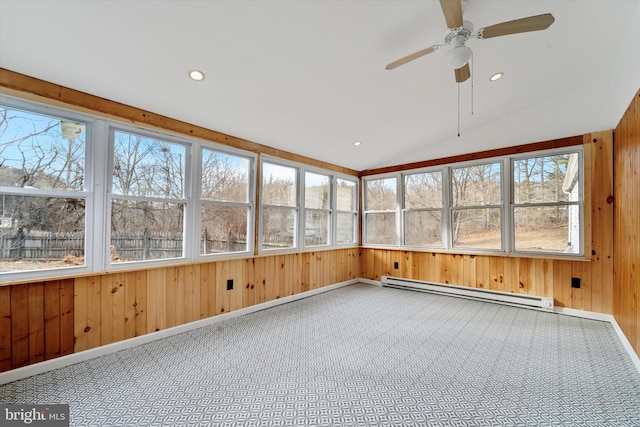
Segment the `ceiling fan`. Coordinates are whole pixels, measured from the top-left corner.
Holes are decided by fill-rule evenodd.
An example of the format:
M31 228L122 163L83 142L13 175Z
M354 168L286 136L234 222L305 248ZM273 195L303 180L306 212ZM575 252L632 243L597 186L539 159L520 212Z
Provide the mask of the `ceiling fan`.
M466 5L466 0L440 0L441 6L448 29L445 34L443 44L431 46L401 58L387 65L386 69L391 70L399 66L436 51L447 45L452 47L447 53L447 61L449 66L454 69L456 82L460 83L466 81L471 75L469 64L472 54L472 50L464 45L469 38L485 39L519 33L546 30L556 19L549 13L508 21L482 28L475 32L473 23L463 20L463 1Z

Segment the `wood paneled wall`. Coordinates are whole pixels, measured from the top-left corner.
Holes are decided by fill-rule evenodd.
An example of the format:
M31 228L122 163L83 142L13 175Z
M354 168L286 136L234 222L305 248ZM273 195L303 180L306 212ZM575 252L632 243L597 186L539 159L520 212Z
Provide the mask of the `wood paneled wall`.
M73 353L74 349L73 323L74 315L74 290L73 279L43 282L0 287L0 372Z
M167 267L136 271L111 273L79 278L0 287L0 371L4 371L176 326L246 307L353 279L359 277L359 250L355 248L288 254ZM233 290L227 290L227 280L233 280Z
M585 227L588 231L586 246L589 260L581 261L478 255L467 255L363 248L361 277L378 281L384 275L540 296L553 298L556 306L611 314L613 309L613 141L611 130L583 135L585 169ZM577 289L571 287L571 277L581 278L581 287ZM398 262L399 268L394 270L394 262Z
M618 323L638 355L640 355L640 170L640 90L638 90L615 130L614 158L615 184L614 221L615 226L614 237L615 260L614 265L614 298L613 313Z

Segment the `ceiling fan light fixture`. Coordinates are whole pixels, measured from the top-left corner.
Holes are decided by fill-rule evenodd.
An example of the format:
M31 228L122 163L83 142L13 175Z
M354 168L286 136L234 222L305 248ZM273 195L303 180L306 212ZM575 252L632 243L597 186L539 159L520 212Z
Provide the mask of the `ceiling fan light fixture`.
M453 69L457 69L462 67L470 61L472 54L471 49L463 45L454 47L446 54L447 60L448 65Z

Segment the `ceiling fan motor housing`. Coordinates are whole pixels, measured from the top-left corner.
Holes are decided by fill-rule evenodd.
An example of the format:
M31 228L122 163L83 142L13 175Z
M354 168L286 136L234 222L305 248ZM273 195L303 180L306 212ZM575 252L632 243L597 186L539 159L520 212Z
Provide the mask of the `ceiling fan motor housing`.
M451 68L456 69L463 67L471 59L472 53L471 49L465 46L466 40L473 36L474 25L469 21L465 20L462 27L448 29L445 35L445 42L453 47L451 49L446 55L448 64Z

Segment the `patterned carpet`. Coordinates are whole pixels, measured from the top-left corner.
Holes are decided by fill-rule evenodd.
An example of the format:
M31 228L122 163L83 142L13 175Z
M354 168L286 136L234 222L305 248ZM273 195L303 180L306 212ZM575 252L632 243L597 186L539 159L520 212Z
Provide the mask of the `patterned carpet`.
M0 387L0 403L70 403L71 425L84 426L410 426L640 426L640 376L609 323L450 297L357 284L265 310L15 382Z

